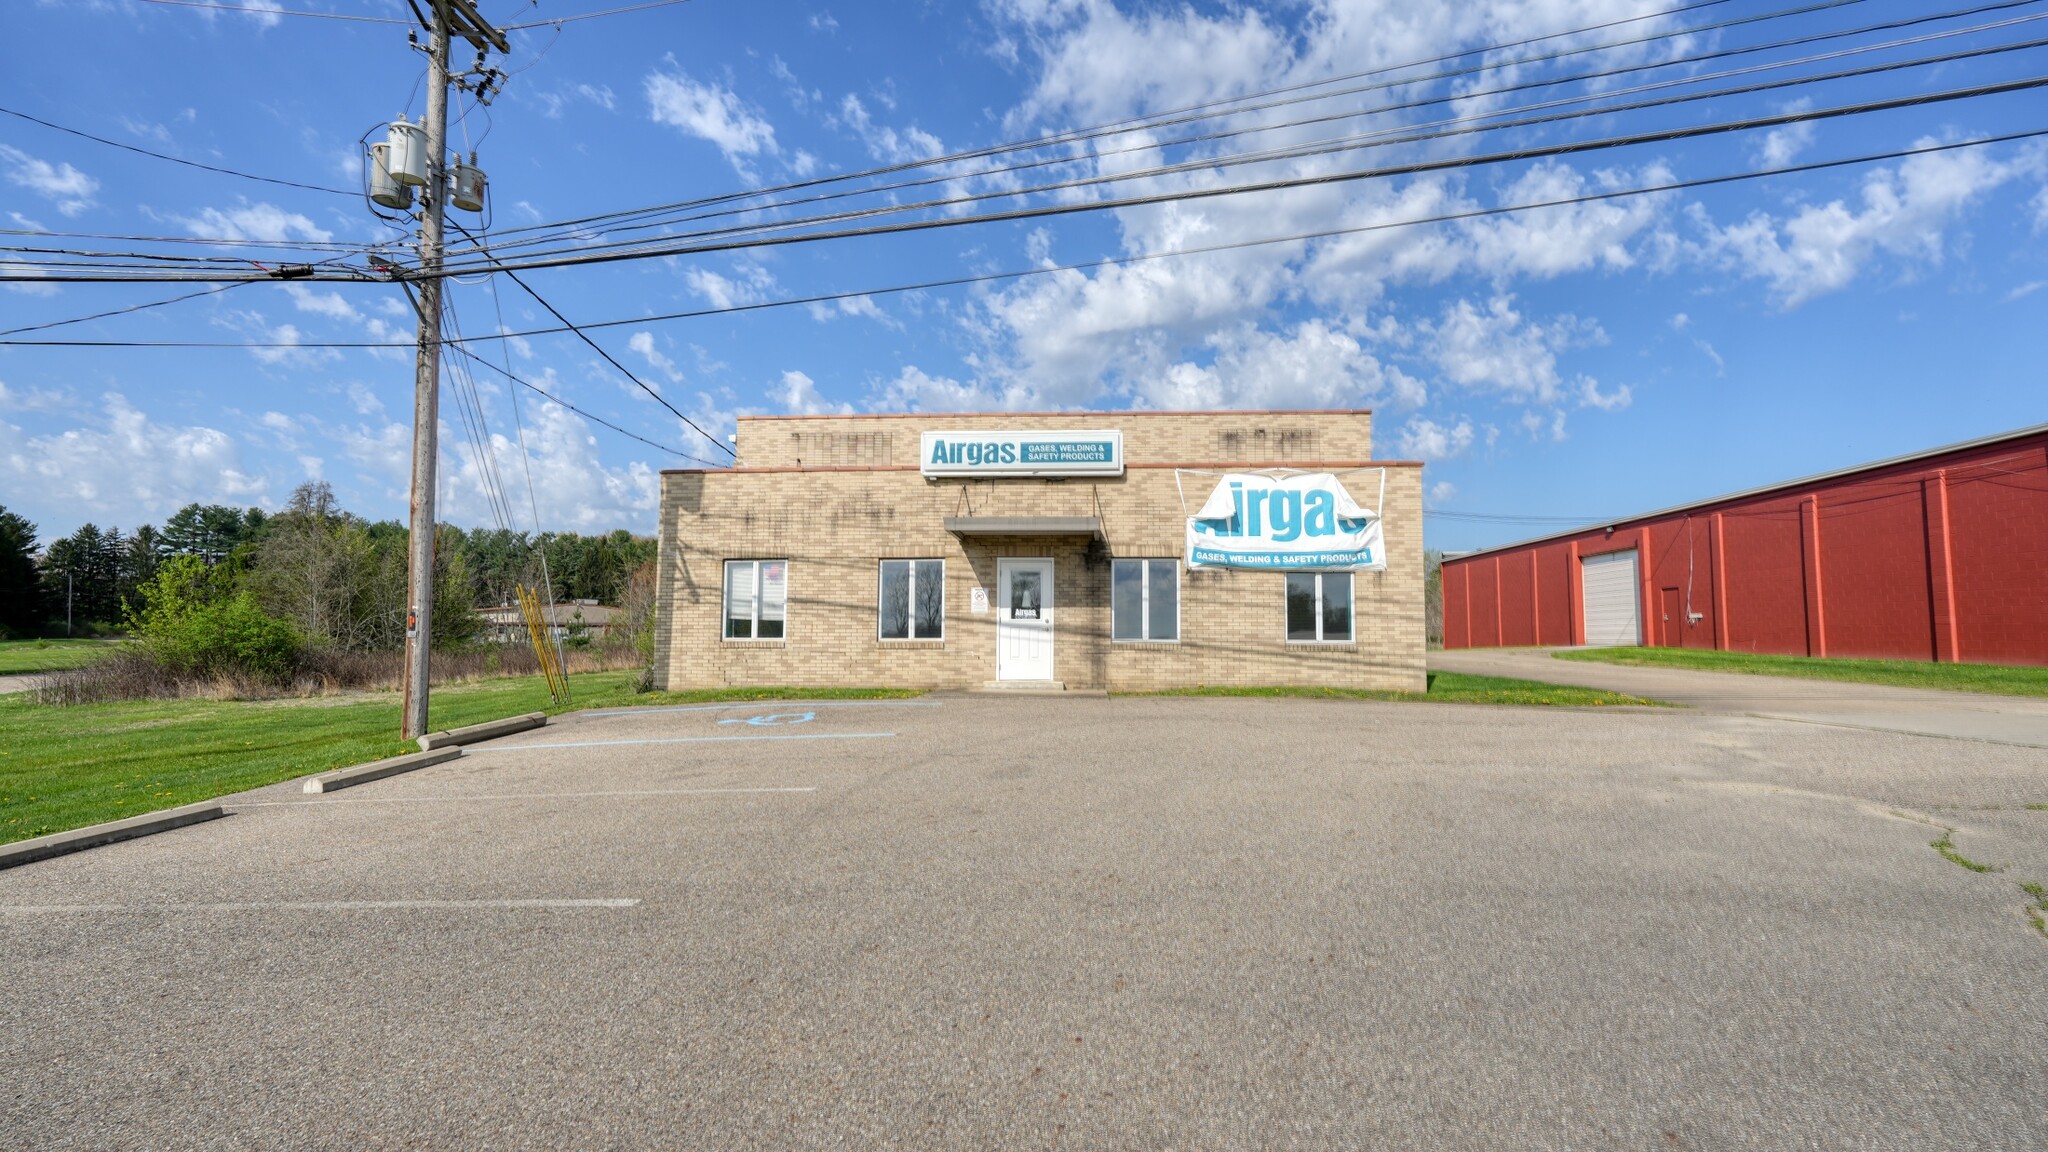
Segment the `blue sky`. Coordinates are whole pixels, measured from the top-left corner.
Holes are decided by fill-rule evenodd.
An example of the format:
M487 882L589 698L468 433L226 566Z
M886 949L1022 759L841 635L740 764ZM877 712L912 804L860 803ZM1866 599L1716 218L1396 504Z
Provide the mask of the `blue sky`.
M1469 170L737 253L531 272L527 279L574 321L603 321L827 292L878 291L839 303L605 328L596 339L685 413L722 437L740 412L1074 407L1374 407L1378 457L1425 459L1432 508L1527 518L1613 516L2048 420L2048 153L2035 141L1559 209L1138 262L1141 255L2047 127L2039 91L1764 131ZM932 156L1667 9L1641 0L1517 0L1444 9L1379 0L1167 5L1108 0L839 5L700 1L515 33L506 93L450 132L491 174L493 227L501 230ZM86 521L130 527L194 500L275 506L311 476L372 517L404 513L412 363L407 351L299 348L179 350L0 347L0 501L56 536ZM107 138L221 167L320 185L356 187L361 134L422 105L422 61L398 24L261 16L123 0L12 3L0 56L0 105ZM0 116L0 229L129 235L374 242L397 237L357 199L203 173ZM40 335L112 340L404 340L411 318L391 284L258 285ZM658 469L687 465L527 394L521 408L543 527L652 531ZM2036 51L1491 137L1412 145L1397 157L1444 156L1934 90L2048 72L2048 51ZM571 336L512 341L511 368L592 413L695 456L719 454ZM44 323L177 294L165 285L26 285L0 292L0 328ZM1607 54L1608 64L1882 21L1928 8L1868 0L1815 15ZM454 287L465 334L547 326L547 314L508 284ZM478 464L445 401L444 518L489 524ZM521 528L530 526L508 391L483 371L477 381ZM1152 179L1152 189L1320 171L1395 158L1368 153ZM1440 519L1427 526L1431 546L1462 549L1535 534L1551 524ZM936 278L1107 258L1113 265L964 288L890 294L879 289ZM607 0L484 1L485 15L508 25L615 6ZM1261 144L1442 119L1441 106L1270 133ZM403 0L266 0L266 5L398 18ZM1881 59L2046 34L2047 21L1886 52ZM1740 1L1627 26L1631 34L1770 10ZM1155 153L1079 155L1062 175L1101 174ZM1840 47L1832 44L1692 67L1697 72ZM1464 81L1476 89L1541 70L1525 66ZM2027 5L1975 21L2039 15Z

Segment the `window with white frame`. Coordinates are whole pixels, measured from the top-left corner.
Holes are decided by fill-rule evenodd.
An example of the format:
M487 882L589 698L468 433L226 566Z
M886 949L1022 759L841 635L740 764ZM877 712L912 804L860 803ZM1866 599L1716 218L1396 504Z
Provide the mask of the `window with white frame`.
M879 606L879 637L885 640L942 640L944 624L944 560L884 560L880 562Z
M1121 559L1114 561L1112 577L1112 637L1118 641L1175 641L1179 639L1178 583L1179 560L1169 559Z
M1286 617L1288 642L1350 642L1354 639L1353 622L1352 574L1348 572L1291 572L1286 574Z
M784 639L787 592L787 560L734 560L725 562L724 603L724 638L729 640Z

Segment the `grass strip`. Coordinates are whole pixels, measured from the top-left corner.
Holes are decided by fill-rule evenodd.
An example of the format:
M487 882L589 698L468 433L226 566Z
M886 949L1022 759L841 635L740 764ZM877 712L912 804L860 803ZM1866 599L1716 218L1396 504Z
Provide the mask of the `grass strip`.
M1580 649L1553 654L1563 660L1763 675L2029 697L2048 697L2048 668L1893 660L1825 658L1686 649L1637 647Z
M1242 697L1277 697L1555 707L1670 706L1665 702L1608 691L1509 678L1471 675L1449 672L1433 672L1428 675L1428 689L1422 693L1379 690L1297 686L1262 686L1258 687L1202 686L1117 695Z
M61 671L83 666L116 649L118 642L87 640L45 640L0 641L0 675Z
M38 704L28 695L0 696L0 844L204 800L294 778L417 750L413 743L399 739L399 698L395 692L260 701L152 700L56 707ZM702 702L915 696L912 691L757 688L668 693L635 691L639 671L584 673L571 678L575 709ZM431 695L430 729L436 731L534 711L557 712L538 676L435 686Z

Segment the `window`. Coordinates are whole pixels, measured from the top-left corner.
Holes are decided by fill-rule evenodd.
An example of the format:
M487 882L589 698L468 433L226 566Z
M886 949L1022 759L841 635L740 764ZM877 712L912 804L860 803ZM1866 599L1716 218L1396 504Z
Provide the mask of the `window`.
M944 615L944 562L940 560L883 560L880 567L879 636L883 639L942 640Z
M1178 559L1134 560L1114 561L1112 581L1112 637L1119 641L1178 641Z
M1286 574L1287 635L1288 641L1327 642L1349 642L1353 639L1352 608L1352 575L1347 572L1320 573L1314 572L1291 572Z
M726 562L724 596L724 639L783 639L785 631L787 560L744 560Z

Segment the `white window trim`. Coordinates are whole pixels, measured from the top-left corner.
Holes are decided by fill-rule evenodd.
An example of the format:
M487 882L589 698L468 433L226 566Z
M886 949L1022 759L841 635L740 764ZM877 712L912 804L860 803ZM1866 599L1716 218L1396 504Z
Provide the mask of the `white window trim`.
M1315 597L1313 610L1317 636L1313 639L1295 638L1289 635L1286 621L1285 580L1283 576L1283 597L1282 630L1285 643L1293 645L1343 646L1356 644L1358 606L1355 572L1297 572L1285 575L1308 575L1314 578ZM1331 639L1323 637L1323 580L1329 576L1342 576L1350 580L1352 593L1349 635L1339 639Z
M789 586L790 564L787 559L770 557L757 559L730 559L725 561L722 569L720 629L722 643L752 644L756 643L777 644L786 643L789 636ZM732 617L727 599L730 586L730 568L738 564L751 565L754 569L752 580L752 612L749 636L738 637L727 634ZM761 612L765 598L761 572L761 565L779 563L784 566L783 636L766 638L760 636Z
M889 644L924 644L945 642L946 610L945 561L943 557L892 557L879 560L877 567L877 612L876 637L879 642ZM881 599L885 591L883 572L884 566L891 563L908 564L908 630L913 634L903 637L886 637L881 634ZM937 636L916 635L917 564L934 562L940 564L939 582L940 590L940 630Z
M1112 560L1111 635L1113 644L1179 644L1182 633L1180 582L1180 561L1176 558L1126 557ZM1150 565L1159 564L1171 565L1174 573L1175 602L1174 636L1170 638L1157 638L1145 635L1135 638L1117 638L1115 625L1114 580L1115 564L1134 563L1140 565L1140 597L1139 616L1141 633L1150 632Z

